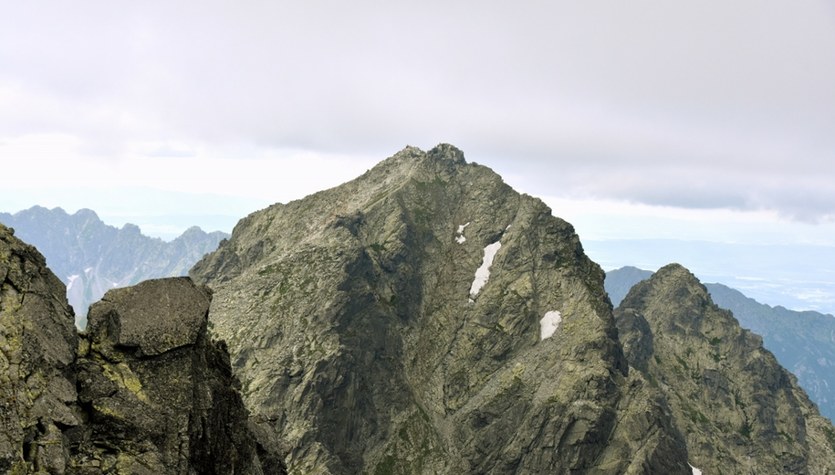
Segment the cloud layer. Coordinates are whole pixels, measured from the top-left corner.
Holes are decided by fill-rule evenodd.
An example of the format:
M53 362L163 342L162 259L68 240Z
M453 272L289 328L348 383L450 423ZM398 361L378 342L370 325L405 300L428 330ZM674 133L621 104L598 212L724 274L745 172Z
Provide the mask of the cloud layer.
M776 0L678 2L648 1L528 2L500 5L477 2L310 2L106 2L20 2L6 7L0 22L0 161L24 159L44 149L67 158L96 157L107 164L144 157L249 159L270 156L277 150L382 158L407 144L430 147L441 140L457 144L472 158L517 179L530 193L618 200L692 208L766 209L798 220L815 221L835 218L835 29L835 8L825 0L788 3ZM64 148L37 144L40 137L66 137ZM19 145L36 142L23 152Z

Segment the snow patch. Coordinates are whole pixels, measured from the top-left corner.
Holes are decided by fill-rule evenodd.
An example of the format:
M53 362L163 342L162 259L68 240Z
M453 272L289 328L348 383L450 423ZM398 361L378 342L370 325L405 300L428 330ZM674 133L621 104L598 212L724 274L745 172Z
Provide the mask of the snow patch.
M465 223L467 224L459 225L457 231L457 235L455 239L457 243L462 244L466 241L466 238L463 233L465 229L469 224L470 226L470 222Z
M73 285L75 280L76 280L81 276L77 274L76 274L68 276L68 281L66 289L68 293L69 292Z
M93 269L92 267L87 267L89 268L85 268L84 271L85 274L89 274Z
M699 469L688 464L690 467L692 471L692 475L702 475L702 471Z
M501 247L501 242L498 241L485 247L483 261L480 267L476 271L471 287L470 292L471 299L477 296L489 279L491 266L496 254Z
M540 326L541 330L540 332L541 340L551 337L557 330L561 321L561 313L558 311L548 311L540 321Z

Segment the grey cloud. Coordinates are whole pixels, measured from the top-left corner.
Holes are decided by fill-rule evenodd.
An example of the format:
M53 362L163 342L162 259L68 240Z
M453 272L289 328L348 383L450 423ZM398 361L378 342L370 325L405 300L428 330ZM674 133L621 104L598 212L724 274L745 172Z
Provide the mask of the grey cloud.
M135 2L125 6L99 0L84 9L62 2L19 2L9 7L0 22L0 99L15 108L0 110L0 129L11 133L56 132L73 134L88 142L88 149L117 154L123 141L230 143L386 156L408 143L428 147L442 141L456 143L473 159L518 176L540 190L556 184L565 192L676 206L776 209L802 220L835 215L830 183L835 180L835 11L825 0L788 4L780 0L723 2L604 1L489 4L482 2L313 2Z

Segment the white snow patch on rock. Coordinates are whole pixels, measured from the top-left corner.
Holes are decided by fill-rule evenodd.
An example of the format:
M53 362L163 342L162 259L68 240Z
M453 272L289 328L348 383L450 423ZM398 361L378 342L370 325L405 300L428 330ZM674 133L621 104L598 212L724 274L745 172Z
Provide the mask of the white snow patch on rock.
M466 241L466 238L463 233L465 229L469 224L470 226L470 222L465 223L467 224L459 225L457 231L457 235L455 239L457 243L462 244Z
M543 317L540 321L541 333L540 331L541 340L551 337L557 330L561 321L561 313L558 311L550 311L545 313Z
M688 464L690 467L692 471L692 475L702 475L702 471L699 469Z
M471 286L470 293L471 297L474 298L489 280L491 266L496 254L501 247L501 242L498 241L489 245L484 248L484 255L482 265L477 269Z

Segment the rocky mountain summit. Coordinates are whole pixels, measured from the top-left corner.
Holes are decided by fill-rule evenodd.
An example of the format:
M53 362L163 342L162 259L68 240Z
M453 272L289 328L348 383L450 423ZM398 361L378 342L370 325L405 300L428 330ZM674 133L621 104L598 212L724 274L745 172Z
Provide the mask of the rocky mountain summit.
M631 366L642 374L664 393L673 413L676 427L684 434L692 464L707 473L732 474L835 473L835 431L829 421L821 416L791 374L780 366L772 354L763 348L761 337L741 328L731 313L716 306L703 285L686 269L678 265L668 265L632 288L614 313L624 350Z
M216 249L220 241L229 236L221 232L207 233L197 227L190 228L171 242L143 235L136 225L126 224L121 228L110 226L101 221L93 210L82 209L71 215L59 207L51 210L38 206L12 214L0 213L0 222L15 229L17 237L35 246L46 258L50 268L67 286L68 300L78 316L77 327L84 329L88 307L112 288L133 285L147 279L165 277L184 276L190 267L207 253Z
M835 317L812 311L794 311L778 306L774 307L757 302L738 291L720 283L706 283L705 286L713 301L720 307L731 311L741 326L762 337L764 346L775 355L779 363L797 377L800 385L817 405L822 415L835 421ZM651 277L653 272L628 266L607 272L605 286L614 305L618 306L632 286Z
M603 286L603 271L586 257L571 225L559 219L538 199L516 193L488 168L465 161L462 152L447 144L425 152L409 146L350 183L286 204L277 204L242 219L227 242L192 268L191 276L215 291L210 313L216 334L227 341L248 409L286 446L289 473L374 474L461 473L690 473L683 437L673 426L669 409L661 394L638 372L629 373Z
M258 442L249 427L248 415L240 398L224 346L208 339L207 316L211 295L208 289L195 286L188 278L153 280L128 288L112 290L90 310L90 333L77 334L63 284L47 267L41 253L14 237L8 228L0 225L0 420L0 472L15 474L37 473L72 474L232 474L284 473L283 465L272 444Z

